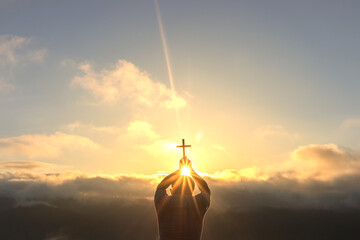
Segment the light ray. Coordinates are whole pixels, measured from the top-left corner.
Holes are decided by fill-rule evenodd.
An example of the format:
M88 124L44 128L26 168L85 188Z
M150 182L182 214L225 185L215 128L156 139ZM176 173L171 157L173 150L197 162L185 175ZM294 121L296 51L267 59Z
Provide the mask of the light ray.
M167 43L164 30L161 16L160 11L158 0L155 0L155 4L157 17L158 24L162 42L164 53L167 67L169 79L171 90L172 96L172 100L175 101L176 100L175 91L175 87L174 82L171 65L168 50ZM181 128L179 114L177 107L175 105L174 109L175 109L178 127L179 134L181 134Z

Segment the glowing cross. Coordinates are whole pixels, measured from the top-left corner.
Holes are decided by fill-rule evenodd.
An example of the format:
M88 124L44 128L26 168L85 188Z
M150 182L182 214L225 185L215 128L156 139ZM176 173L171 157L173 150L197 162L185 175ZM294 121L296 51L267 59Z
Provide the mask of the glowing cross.
M191 145L185 145L185 141L186 140L182 139L182 145L177 145L178 148L182 147L183 149L183 157L185 160L186 155L185 157L185 147L191 147Z

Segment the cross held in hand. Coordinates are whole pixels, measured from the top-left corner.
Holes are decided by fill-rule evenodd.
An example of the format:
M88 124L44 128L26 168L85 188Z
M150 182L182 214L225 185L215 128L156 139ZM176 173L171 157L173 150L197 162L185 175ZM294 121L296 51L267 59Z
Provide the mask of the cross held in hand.
M185 155L185 147L191 147L191 145L185 145L185 141L186 140L182 139L182 145L177 145L178 148L182 147L183 149L183 157L184 161L186 156Z

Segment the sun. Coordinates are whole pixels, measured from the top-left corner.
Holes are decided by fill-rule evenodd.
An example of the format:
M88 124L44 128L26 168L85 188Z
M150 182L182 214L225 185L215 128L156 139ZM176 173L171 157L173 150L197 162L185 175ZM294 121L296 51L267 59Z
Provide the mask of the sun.
M181 175L190 176L191 176L190 172L190 168L187 166L183 166L185 167L182 167L181 171Z

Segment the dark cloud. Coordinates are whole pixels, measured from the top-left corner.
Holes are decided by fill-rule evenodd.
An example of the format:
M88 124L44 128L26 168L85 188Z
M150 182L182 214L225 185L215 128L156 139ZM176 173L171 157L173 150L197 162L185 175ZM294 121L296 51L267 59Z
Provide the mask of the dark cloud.
M122 176L115 178L95 176L94 177L81 173L71 173L71 172L59 174L36 174L28 172L6 172L4 173L0 173L0 196L12 197L19 202L25 201L28 199L39 199L70 198L78 199L91 198L124 198L128 199L141 198L147 198L152 196L155 186L151 183L156 179L155 177L137 176Z
M208 214L204 234L204 239L210 240L223 239L271 240L282 240L325 239L329 240L334 239L359 239L360 235L360 231L358 227L358 223L360 219L360 211L354 211L340 212L328 210L308 209L298 210L283 208L281 209L259 209L251 211L239 212L233 211L229 211L219 214Z
M128 202L120 199L107 200L107 201L64 199L52 200L53 207L42 205L34 205L30 207L19 206L2 211L0 215L0 222L2 230L0 233L0 239L55 239L59 238L68 239L147 239L151 235L155 240L156 232L156 219L151 200L140 200Z
M156 185L156 177L144 176L121 176L112 178L104 176L92 176L80 173L44 174L16 173L7 172L0 175L0 239L58 240L139 239L156 239L157 233L156 215L152 199ZM265 180L243 180L236 182L230 182L219 179L207 178L212 191L211 207L206 217L204 232L204 239L210 240L221 239L356 239L360 237L360 231L357 227L360 217L360 189L357 185L360 179L359 175L344 175L331 181L306 180L302 181L286 178L279 174Z
M356 175L351 175L338 178L330 182L311 180L300 182L296 180L284 178L280 176L271 178L266 181L246 181L234 183L218 183L212 184L213 194L213 207L225 211L230 209L240 211L254 210L260 208L279 208L302 209L344 210L347 209L360 209L360 189L357 184L360 180L360 176Z

